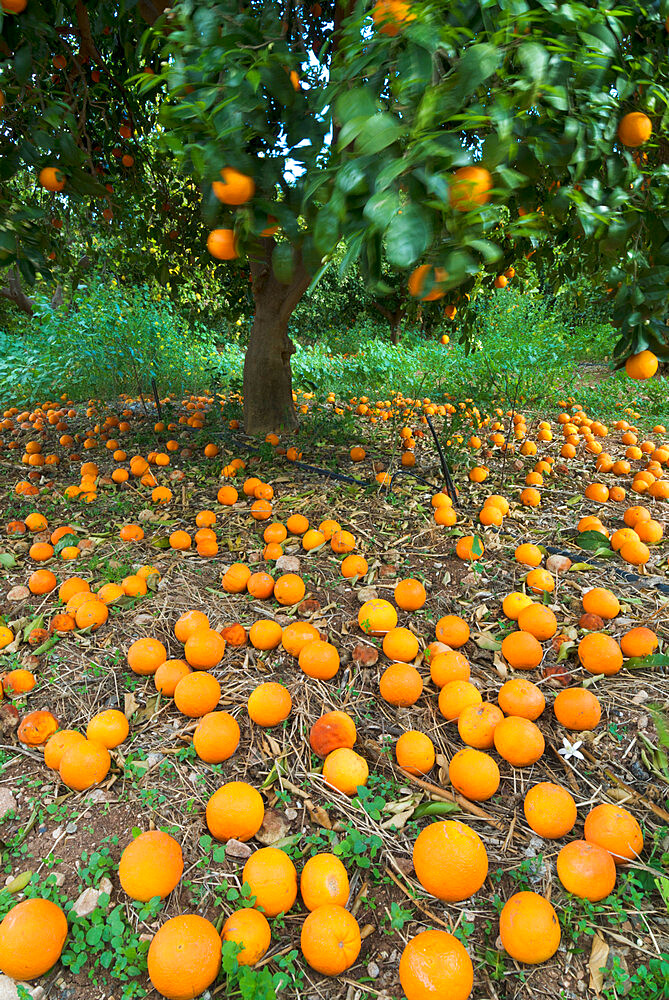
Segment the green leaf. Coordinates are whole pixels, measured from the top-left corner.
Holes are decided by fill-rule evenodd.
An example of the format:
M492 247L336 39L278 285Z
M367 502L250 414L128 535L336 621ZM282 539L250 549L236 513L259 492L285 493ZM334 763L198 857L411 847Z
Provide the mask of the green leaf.
M605 535L598 531L592 530L579 533L575 541L578 547L587 551L598 552L602 550L610 549L610 544Z
M393 266L404 269L412 266L425 251L431 242L432 235L430 219L421 208L413 204L409 204L394 216L385 232L385 244L388 261Z
M0 552L0 567L6 569L10 569L17 565L17 561L15 556L13 553L5 552Z
M378 153L393 144L404 133L404 126L393 116L386 112L380 112L365 122L364 126L356 141L356 151L361 155L369 155Z
M624 666L630 670L639 669L652 669L664 667L669 667L669 654L654 653L641 657L633 657L624 661Z
M331 253L335 248L339 240L339 221L333 211L326 206L319 211L314 228L314 238L315 244L319 251L324 255Z
M501 56L501 50L491 44L484 43L473 45L466 49L457 68L457 90L462 97L468 97L497 69Z

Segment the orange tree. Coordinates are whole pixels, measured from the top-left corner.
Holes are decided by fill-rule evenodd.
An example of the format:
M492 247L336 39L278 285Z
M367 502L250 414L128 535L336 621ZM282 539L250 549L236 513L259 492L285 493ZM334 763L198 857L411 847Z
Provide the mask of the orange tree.
M0 181L29 170L58 199L114 197L111 175L134 170L146 136L158 135L168 158L199 186L204 241L217 259L249 261L255 311L244 371L245 429L255 434L294 423L288 324L295 306L343 239L348 247L341 268L358 259L370 286L381 280L383 256L395 270L412 273L410 288L419 297L457 307L461 333L468 334L467 302L487 283L532 253L539 261L559 246L576 258L583 273L606 268L620 340L618 356L635 355L627 370L646 378L669 353L665 320L669 254L665 208L668 184L666 128L669 73L666 0L559 4L556 0L424 0L320 0L180 0L167 10L161 0L111 4L4 0L0 71L4 115L0 137ZM27 278L39 267L44 228L29 207L10 203L3 194L0 255Z

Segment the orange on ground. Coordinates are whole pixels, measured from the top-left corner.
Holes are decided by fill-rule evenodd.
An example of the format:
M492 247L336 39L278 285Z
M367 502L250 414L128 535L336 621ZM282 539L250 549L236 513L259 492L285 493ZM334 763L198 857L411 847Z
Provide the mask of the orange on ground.
M223 941L232 941L244 947L237 953L236 958L237 963L242 966L253 966L262 958L269 948L271 941L271 929L266 917L258 910L246 907L233 912L226 920L221 931L221 937Z
M148 675L155 674L159 666L167 660L167 652L165 647L160 641L150 637L137 639L130 647L127 654L127 662L133 672L140 675Z
M174 701L177 708L182 714L192 718L197 718L205 715L213 711L219 703L221 695L220 685L217 679L210 674L202 671L197 671L188 674L178 681L174 691Z
M156 896L164 898L172 892L180 880L183 872L183 857L181 847L175 839L166 833L159 830L152 830L141 833L129 843L122 853L119 864L119 877L123 890L133 899L146 902Z
M261 794L250 784L241 781L227 782L214 792L206 805L206 821L210 832L217 840L226 841L232 838L243 841L251 840L262 824L264 816L264 805Z
M305 644L299 655L298 662L301 670L308 676L315 679L328 680L334 677L339 670L340 660L339 652L333 644L318 639Z
M498 789L500 782L500 774L498 766L494 759L488 754L480 750L472 748L467 748L457 752L450 762L449 767L449 776L451 783L455 789L467 798L473 801L485 801L493 796Z
M75 743L85 742L86 738L83 734L77 731L68 729L59 731L49 738L44 748L44 761L47 767L53 770L59 770L61 760L65 750Z
M264 682L257 686L249 697L247 704L248 713L252 721L264 728L268 728L278 725L288 717L292 708L292 700L289 692L282 684L275 682Z
M213 924L208 920L198 915L180 915L167 920L153 937L147 954L148 972L152 984L158 993L167 1000L192 1000L210 987L218 975L221 963L221 939Z
M556 952L560 943L561 933L557 916L553 907L545 898L533 892L524 891L514 895L505 903L500 916L500 935L503 947L513 959L526 964L539 964L549 960Z
M456 720L468 706L482 704L482 697L478 689L470 681L456 680L447 683L440 691L438 701L438 706L441 713L448 721Z
M364 603L359 610L358 617L358 624L364 633L374 636L383 636L397 625L397 612L390 602L383 599L373 599Z
M320 853L311 857L304 866L300 880L300 890L303 902L307 910L311 911L322 905L331 904L346 906L349 895L349 879L345 868L340 859L330 853Z
M129 725L128 720L124 713L115 709L108 709L93 716L89 722L86 731L86 738L93 742L97 742L109 749L119 746L127 737L129 733Z
M322 772L324 778L327 783L344 794L350 796L356 795L358 787L367 785L369 773L368 765L364 758L351 749L345 747L332 750L325 759Z
M397 662L390 665L381 676L379 684L380 695L388 703L398 707L407 707L413 705L421 695L423 688L423 681L417 669L410 664Z
M458 730L461 738L466 745L479 749L491 749L494 745L494 732L496 727L502 720L504 716L501 710L493 704L483 702L476 704L472 704L463 709L458 718Z
M424 586L419 580L408 578L398 582L395 587L394 592L394 598L395 602L400 609L407 611L416 611L423 607L427 599L427 594Z
M552 708L559 723L571 731L589 731L594 730L601 720L601 704L595 695L587 689L574 687L560 691L556 697Z
M49 900L32 897L12 906L0 924L0 971L12 979L22 981L34 980L48 972L60 958L68 931L67 919L61 908Z
M395 754L398 765L413 775L428 774L435 762L435 750L434 745L430 737L423 733L415 730L409 730L401 735L398 739L395 746Z
M355 724L352 718L346 713L342 711L333 711L323 715L312 725L309 735L310 746L314 753L323 758L335 750L343 748L352 749L357 737Z
M603 803L595 807L589 812L584 825L584 835L586 840L607 850L614 858L615 864L624 864L628 861L636 859L641 853L644 843L642 831L636 819L623 807L607 803Z
M589 673L610 676L619 672L623 663L623 656L622 651L615 639L601 632L591 632L583 637L580 641L577 650L579 659L582 665Z
M201 629L191 634L184 645L184 656L189 665L196 670L209 670L218 665L222 659L225 651L226 643L220 633L213 629Z
M238 723L229 713L222 711L210 713L201 718L193 735L193 746L199 758L207 763L218 764L230 758L238 747L240 739L240 731Z
M429 659L431 680L439 689L452 680L469 680L470 674L470 665L465 656L456 650L448 650L444 652L438 652Z
M174 634L178 641L183 644L197 631L206 630L210 628L210 623L208 617L204 612L194 609L185 612L179 616L174 627Z
M542 713L545 707L545 698L540 688L524 677L515 677L504 683L498 694L498 703L505 715L518 716L534 722Z
M285 852L277 848L265 847L254 852L246 862L242 875L242 882L249 885L252 896L257 897L254 906L262 910L267 917L273 917L292 908L297 896L297 874L294 864Z
M387 632L383 640L382 648L385 655L392 660L408 663L415 659L418 653L419 647L419 643L417 638L409 629L401 627L396 627Z
M159 666L154 675L154 681L156 688L159 692L167 697L173 697L178 682L185 676L191 672L191 669L185 661L180 659L171 659L165 661Z
M495 747L500 756L515 767L521 767L528 766L536 762L543 754L545 747L544 737L534 722L518 716L508 716L495 728L494 739Z
M413 859L416 876L425 890L445 902L459 902L469 898L482 887L488 872L488 860L485 848L478 834L468 826L455 819L432 823L421 831L414 844Z
M111 759L108 749L100 744L86 740L83 742L77 741L70 744L65 750L61 758L59 769L61 780L70 788L77 791L83 791L104 780L111 766Z
M361 950L361 938L359 926L354 916L342 906L334 904L325 904L309 913L302 926L300 942L302 953L306 961L316 971L327 976L339 976L354 964Z
M529 789L525 796L523 808L526 820L533 831L541 837L548 839L558 839L568 834L576 823L577 815L576 805L572 795L565 788L550 782L540 782Z
M557 856L557 868L558 876L564 888L570 893L593 902L601 901L612 892L616 881L616 865L610 853L602 848L585 840L576 840L563 847Z
M399 965L399 978L406 1000L439 1000L444 997L450 1000L469 1000L473 987L474 975L472 962L465 948L456 937L443 930L426 930L410 939L402 952Z
M469 640L470 634L470 630L466 621L457 615L446 615L438 620L435 627L435 631L436 639L441 642L454 649L460 648Z

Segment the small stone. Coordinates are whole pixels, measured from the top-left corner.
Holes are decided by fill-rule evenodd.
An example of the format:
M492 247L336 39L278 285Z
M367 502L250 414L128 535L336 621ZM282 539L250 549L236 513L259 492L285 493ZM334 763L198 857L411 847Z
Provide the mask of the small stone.
M65 877L64 873L59 871L50 873L50 877L54 883L58 887L62 887L65 883Z
M373 587L364 587L357 590L356 595L359 603L363 604L370 600L378 599L378 591Z
M285 810L285 816L288 821L294 821L298 816L298 811L293 808L289 808Z
M146 761L149 768L159 765L164 759L164 755L157 752L152 752L147 755Z
M642 690L636 693L632 699L632 703L636 705L642 705L648 700L649 696L648 692L642 689Z
M300 561L298 557L284 554L277 559L275 564L277 569L282 573L298 573L300 569Z
M38 985L31 988L31 994L32 1000L45 1000L47 995L43 987Z
M376 979L380 974L380 969L378 965L374 961L370 961L367 966L367 973L372 979Z
M245 860L249 858L252 852L251 847L247 844L236 839L232 838L226 842L225 849L226 858Z
M52 837L55 841L56 840L61 836L63 831L62 827L58 827L52 831Z
M266 809L261 827L257 832L255 836L258 841L265 846L269 846L281 840L287 835L289 827L286 819L284 815L275 809Z
M108 877L103 877L98 884L98 888L100 892L105 894L111 896L113 890L113 886L111 881Z
M4 975L0 975L0 1000L18 1000L19 995L17 985L14 980L9 977Z
M90 916L97 908L101 894L100 890L89 887L83 891L75 902L72 907L72 911L76 916L81 917Z
M0 788L0 820L4 818L8 813L17 809L17 802L13 793L7 788Z
M7 593L7 600L11 602L16 603L26 600L30 597L30 592L28 588L24 586L15 586Z
M365 643L358 643L352 651L352 657L354 662L359 666L369 667L373 666L378 662L379 656L379 652L376 647Z
M96 804L107 802L108 798L107 794L102 788L98 788L91 791L86 797L85 802Z

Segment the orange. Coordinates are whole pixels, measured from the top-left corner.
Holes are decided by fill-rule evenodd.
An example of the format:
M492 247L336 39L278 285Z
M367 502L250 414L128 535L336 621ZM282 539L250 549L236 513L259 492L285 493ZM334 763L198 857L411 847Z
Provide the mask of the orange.
M249 639L253 647L261 651L268 651L277 648L281 642L283 631L282 627L275 621L270 619L262 619L255 622L251 627L249 631Z
M505 659L514 669L523 670L532 670L541 663L543 656L543 650L538 640L531 633L524 631L515 631L506 636L502 642L501 652ZM533 609L528 607L527 612Z
M392 605L388 601L381 599L373 599L364 603L359 610L358 617L358 624L364 633L374 636L382 636L397 626L397 613Z
M222 785L209 799L206 809L206 821L210 832L217 840L224 841L234 838L243 841L251 839L259 830L264 818L264 804L260 793L250 784L239 780Z
M305 622L294 621L283 630L282 639L282 646L290 655L297 658L306 644L312 641L320 639L320 633L314 626Z
M573 731L591 731L599 724L601 717L601 706L599 701L593 693L587 689L574 687L560 691L556 697L553 706L554 712L558 722L566 728Z
M368 572L368 564L366 559L359 555L351 554L344 558L341 564L340 571L345 578L362 577Z
M318 679L327 680L331 679L339 672L340 658L337 648L333 645L319 639L305 644L299 655L298 661L300 668L307 676Z
M603 619L613 619L620 613L620 604L617 597L610 591L604 588L596 587L587 591L583 596L582 600L584 612L597 615Z
M524 677L513 677L503 685L498 693L498 703L503 712L507 715L518 716L534 722L541 715L545 707L545 698L540 688Z
M205 630L210 628L210 623L206 614L198 610L189 610L180 615L175 624L174 629L175 636L180 643L185 644L188 639L197 631Z
M284 606L291 606L299 603L304 597L306 589L304 581L301 577L296 574L290 573L281 576L276 580L274 588L274 596L278 603Z
M75 621L78 629L90 628L94 631L107 620L109 613L107 606L97 598L82 602L75 614Z
M279 724L289 717L292 707L292 700L289 692L282 684L275 682L264 682L257 686L251 694L247 703L248 714L252 721L264 728L269 728Z
M616 865L610 853L601 847L583 840L576 840L563 847L557 856L557 870L560 881L567 891L579 897L594 902L602 900L612 892L616 881Z
M219 228L211 231L208 236L207 241L207 248L210 254L217 259L226 260L230 260L238 258L237 243L234 230L226 228Z
M43 746L49 738L54 735L59 728L58 720L49 712L45 710L38 710L29 713L22 718L17 730L18 740L28 746Z
M15 980L28 981L36 979L48 972L60 958L68 931L67 919L59 906L47 899L31 898L12 906L0 924L0 971Z
M323 758L334 750L342 748L353 749L357 736L355 724L352 718L346 713L342 711L332 711L323 715L312 725L309 735L310 746L314 753Z
M492 797L496 792L500 783L500 774L498 766L494 759L488 754L480 750L472 748L467 748L457 752L450 762L449 767L449 776L451 783L456 790L467 798L474 801L484 801Z
M551 573L541 568L537 568L530 571L525 578L525 583L530 590L536 593L540 593L544 592L551 593L555 590L555 581Z
M28 587L31 593L37 595L43 595L49 593L55 589L58 584L56 576L50 570L37 570L31 574L28 583Z
M302 871L300 882L300 890L303 902L307 910L312 911L318 907L328 904L335 904L341 906L346 906L349 895L349 879L345 868L341 861L334 855L330 853L321 853L313 856L307 861Z
M364 758L351 749L345 747L332 750L325 759L323 766L323 777L327 783L344 794L350 796L356 795L358 787L367 785L369 773L368 766Z
M561 933L556 913L552 905L543 897L533 892L524 891L514 895L505 903L500 916L500 935L503 947L514 960L527 964L539 964L549 960L556 952L560 943Z
M60 587L58 593L59 598L63 603L67 603L72 596L76 593L90 592L90 584L86 581L79 577L71 577L63 582Z
M446 275L442 268L436 268L429 265L422 265L415 268L409 277L408 284L409 293L414 297L418 297L427 302L442 299L446 291L439 287L444 280ZM432 286L429 291L423 291L428 278L431 282ZM390 0L378 0L381 2L388 4Z
M486 203L489 199L489 194L492 187L492 176L488 170L479 166L465 166L456 170L451 177L449 189L449 198L451 206L457 211L466 212Z
M220 171L223 181L214 181L211 186L218 200L226 204L237 206L250 200L255 192L255 184L252 178L231 167L225 167Z
M482 558L484 551L484 544L480 537L472 535L468 535L460 538L456 545L456 555L461 559L467 561L476 561Z
M431 678L436 687L442 688L452 680L469 680L470 674L470 664L464 655L454 650L449 650L445 652L438 652L429 659Z
M540 565L543 559L543 554L539 547L530 543L524 543L517 547L514 554L516 561L524 565L534 568Z
M400 609L407 611L416 611L423 607L427 599L427 594L424 586L419 580L408 578L398 582L395 587L394 592L394 598L395 602Z
M242 946L242 950L237 953L236 958L237 963L242 966L253 966L262 958L269 948L271 941L271 929L266 917L259 911L248 907L233 912L226 920L221 931L221 937L223 941L232 941Z
M445 902L460 902L471 897L482 887L488 872L488 860L485 848L478 834L468 826L455 819L432 823L422 830L414 843L413 860L417 878L426 891Z
M207 763L214 764L222 763L233 755L239 744L240 738L240 731L239 726L235 719L227 712L219 711L210 713L201 718L193 735L193 745L199 758Z
M550 608L540 604L532 604L521 611L518 617L518 625L520 630L530 634L540 641L544 641L552 637L557 631L558 626L556 616Z
M533 604L532 599L522 592L512 592L503 599L502 610L506 617L513 621L517 621L521 611Z
M27 693L35 687L36 683L35 675L30 671L24 668L17 668L2 676L0 689L6 696L10 698Z
M183 857L180 845L173 837L159 830L152 830L139 834L124 850L119 861L119 877L123 890L133 899L146 902L154 897L164 898L171 893L180 881L183 871Z
M246 862L242 875L242 882L248 884L255 899L254 906L262 910L267 917L273 917L292 908L297 896L297 875L294 864L285 852L277 848L265 847L254 852Z
M115 709L108 709L93 716L89 722L86 731L86 738L93 742L97 742L109 749L119 746L127 737L129 733L129 723L123 712Z
M624 864L628 861L636 859L642 852L644 844L642 831L636 819L625 809L620 806L604 803L595 807L589 812L584 825L584 837L588 842L596 844L609 852L613 857L616 864Z
M361 950L361 938L359 926L354 916L342 906L330 903L326 903L309 913L302 926L300 942L302 953L306 961L316 971L327 976L339 976L354 964Z
M580 641L577 649L579 659L582 665L589 673L610 676L619 672L623 663L623 656L622 651L615 639L601 632L591 632L583 637Z
M44 747L44 761L47 767L53 770L58 770L60 766L60 762L64 753L67 748L76 743L86 742L86 737L78 731L72 730L60 730L48 739Z
M419 642L415 635L408 629L400 627L396 627L388 631L384 637L382 646L384 654L390 659L407 663L415 659L418 653L419 647Z
M395 744L395 754L398 765L413 775L428 774L435 762L435 750L434 745L430 737L423 733L415 730L409 730L401 735Z
M622 144L630 148L636 148L646 143L652 134L652 124L650 119L644 112L628 112L620 121L617 130L617 135ZM638 354L628 359L628 362L639 358ZM650 351L643 351L642 354L650 354ZM636 374L631 377L639 378ZM641 377L650 377L645 375Z
M466 621L457 615L446 615L439 619L435 627L435 631L436 639L441 642L454 649L460 648L469 640L470 634L470 630Z
M213 924L208 920L198 915L180 915L167 920L154 936L149 947L147 958L149 978L157 993L169 1000L191 1000L209 988L218 975L221 963L221 939Z
M219 681L210 674L202 671L196 671L188 674L178 681L174 691L174 701L177 708L182 714L192 718L197 718L206 715L214 710L220 701L221 691Z
M533 831L541 837L548 839L558 839L569 833L573 828L577 819L577 811L575 802L572 795L564 788L550 782L541 782L529 789L525 796L523 808L526 820Z
M179 659L172 659L165 661L159 666L154 675L154 681L156 688L159 692L167 697L173 697L176 686L181 679L192 671L186 661Z
M639 566L645 565L650 560L650 551L645 543L638 541L634 541L630 540L625 542L619 549L619 553L622 559L632 565Z
M333 533L330 539L330 544L333 551L338 554L343 554L352 551L356 543L355 538L351 532L344 530L340 530Z
M520 502L525 506L534 507L538 507L541 502L541 495L539 491L532 487L527 487L520 492Z
M456 937L443 930L426 930L410 939L402 952L399 965L399 978L406 1000L439 1000L444 997L450 1000L469 1000L473 987L474 975L472 962L465 948Z
M165 647L160 641L150 637L137 639L130 647L127 654L127 662L133 672L142 675L148 675L155 674L159 666L167 660L167 652Z
M644 626L640 626L630 630L623 635L620 640L620 644L623 654L627 657L643 657L651 654L658 648L658 639L656 634L650 629Z
M509 716L499 723L495 730L494 737L495 748L501 757L515 767L524 767L535 763L543 754L545 747L544 737L533 721L517 716Z
M196 670L209 670L218 665L223 657L226 645L225 641L219 632L212 629L202 629L194 632L187 640L184 647L185 658L189 665Z
M491 749L494 744L494 731L496 727L503 718L503 713L497 706L484 702L469 705L463 709L458 718L458 730L461 738L466 745L479 749Z
M398 707L407 707L414 704L421 695L423 688L423 681L417 669L409 664L397 662L390 665L381 676L379 684L379 690L382 698L387 702Z
M635 528L637 523L642 520L649 520L651 517L650 511L646 508L642 506L634 506L627 509L624 514L623 519L626 525L631 528Z
M220 631L228 646L235 648L245 646L248 637L246 630L241 624L237 623L222 628Z
M638 521L635 530L640 540L647 545L654 545L659 544L663 537L664 529L661 523L653 519Z
M476 687L468 681L462 680L455 680L449 682L442 687L439 694L438 704L441 714L449 721L459 719L460 714L469 706L482 704L482 696Z
M252 574L250 568L244 564L240 563L233 563L223 575L221 583L223 590L229 593L242 593L246 591L247 583Z
M72 742L65 750L61 758L59 769L61 779L66 786L77 791L83 791L104 780L111 766L111 759L107 748L98 743L86 740Z

